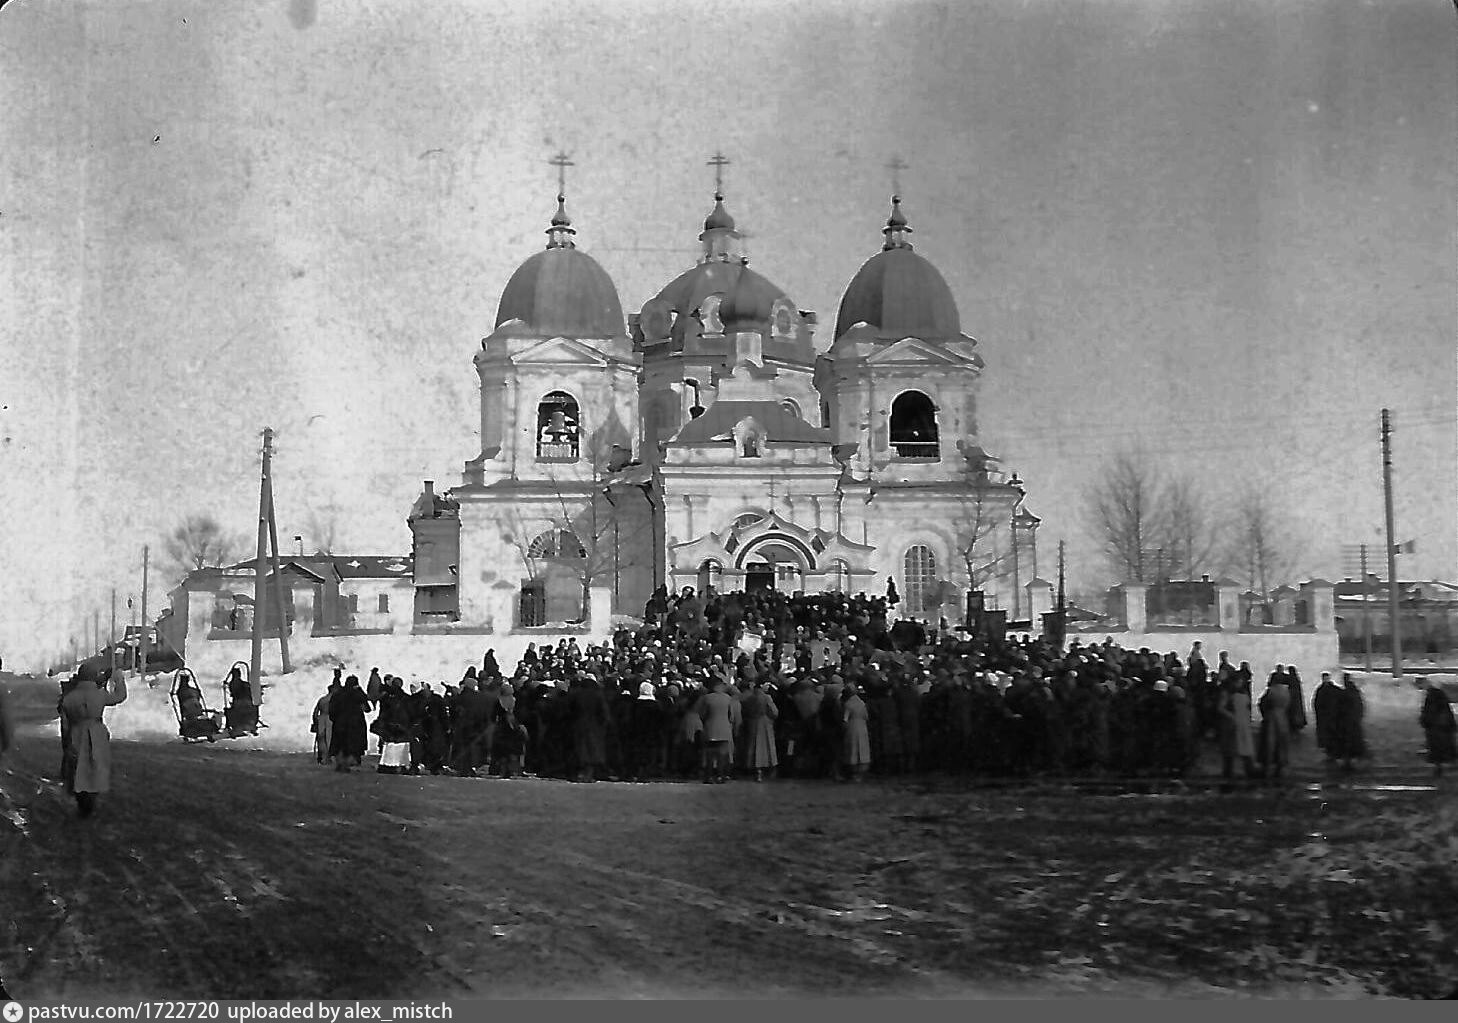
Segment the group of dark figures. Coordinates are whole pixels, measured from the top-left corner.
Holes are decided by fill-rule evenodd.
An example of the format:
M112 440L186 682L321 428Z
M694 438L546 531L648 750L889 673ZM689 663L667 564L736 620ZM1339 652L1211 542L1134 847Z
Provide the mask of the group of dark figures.
M930 771L997 776L1105 774L1177 777L1189 772L1207 742L1217 745L1225 776L1280 777L1289 763L1291 745L1309 725L1302 682L1295 668L1276 667L1254 707L1250 664L1232 665L1224 652L1209 666L1198 642L1186 658L1104 644L1057 649L1040 639L968 635L904 619L888 623L888 600L864 596L685 593L650 603L647 625L617 631L610 643L581 649L574 639L540 651L530 645L512 676L504 677L492 651L456 685L410 684L374 669L365 685L340 670L314 712L318 759L344 771L360 764L375 733L382 771L632 780L788 776L859 780L866 775ZM1317 744L1328 760L1348 767L1367 754L1362 693L1349 675L1340 684L1324 672L1311 700ZM1454 759L1454 717L1447 695L1434 683L1425 694L1421 722L1435 771Z

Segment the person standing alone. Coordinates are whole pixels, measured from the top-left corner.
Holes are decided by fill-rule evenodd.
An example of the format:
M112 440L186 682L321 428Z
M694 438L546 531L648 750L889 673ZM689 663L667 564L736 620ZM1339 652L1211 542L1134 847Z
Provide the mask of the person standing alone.
M123 672L119 669L112 669L109 682L102 677L84 679L62 698L60 708L68 739L68 758L65 782L67 790L76 800L80 817L88 817L94 812L98 796L110 789L111 763L110 734L103 720L105 708L125 702L127 689Z

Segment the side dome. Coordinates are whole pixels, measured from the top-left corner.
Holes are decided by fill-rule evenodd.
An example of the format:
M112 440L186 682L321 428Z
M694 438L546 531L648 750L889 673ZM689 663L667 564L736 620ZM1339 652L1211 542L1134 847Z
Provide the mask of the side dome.
M858 270L845 290L836 320L834 339L838 339L857 324L863 322L874 328L878 337L890 339L912 336L927 340L943 340L961 337L960 317L952 292L935 266L914 251L905 237L911 230L900 211L898 198L893 198L893 213L885 229L887 240L883 251L872 257Z
M496 327L513 320L522 320L540 335L578 338L612 338L624 335L624 318L617 290L605 270L589 255L573 247L552 247L531 256L513 274L502 294L496 319Z

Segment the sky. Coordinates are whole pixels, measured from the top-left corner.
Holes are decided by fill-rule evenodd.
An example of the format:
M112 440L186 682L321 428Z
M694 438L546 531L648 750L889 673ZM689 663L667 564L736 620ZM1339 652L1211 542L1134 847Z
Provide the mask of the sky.
M828 346L841 291L882 240L894 156L916 248L942 270L987 364L981 394L982 444L1025 480L1045 554L1066 538L1072 586L1104 577L1086 521L1086 491L1115 452L1134 449L1162 472L1191 477L1211 509L1229 508L1246 487L1260 487L1289 526L1303 575L1348 576L1342 544L1383 542L1379 408L1393 408L1395 503L1403 577L1458 578L1458 482L1454 208L1458 96L1452 4L1439 0L808 2L389 2L346 0L16 2L0 10L0 450L0 658L21 667L64 649L118 593L119 622L140 591L141 556L189 513L212 513L252 548L261 429L278 431L275 488L281 537L307 532L311 514L337 520L341 548L360 553L408 553L407 513L425 478L450 487L479 448L478 382L471 362L512 270L543 245L556 187L553 153L573 155L567 187L579 245L604 264L630 313L694 261L714 182L707 158L724 151L726 204L747 234L751 265L820 317L819 344ZM155 613L174 579L159 565L148 594Z

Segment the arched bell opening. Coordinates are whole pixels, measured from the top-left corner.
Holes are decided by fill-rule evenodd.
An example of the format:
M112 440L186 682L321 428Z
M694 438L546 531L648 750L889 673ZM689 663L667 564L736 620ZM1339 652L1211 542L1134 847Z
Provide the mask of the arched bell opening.
M891 405L890 442L896 457L903 459L939 459L939 437L936 413L936 407L929 396L919 391L911 390L898 395Z

